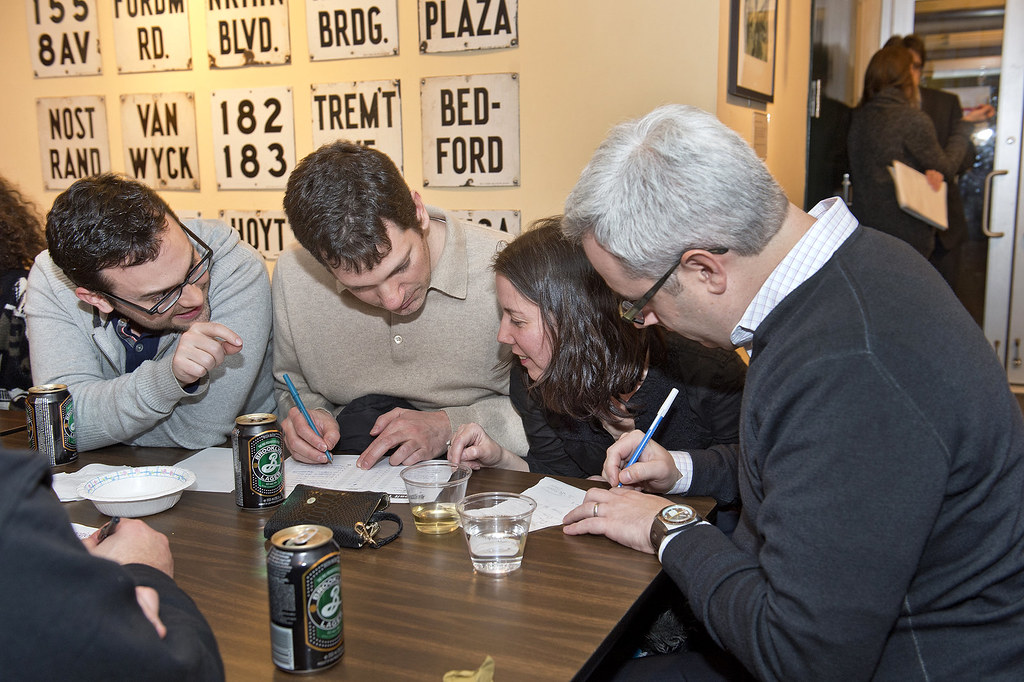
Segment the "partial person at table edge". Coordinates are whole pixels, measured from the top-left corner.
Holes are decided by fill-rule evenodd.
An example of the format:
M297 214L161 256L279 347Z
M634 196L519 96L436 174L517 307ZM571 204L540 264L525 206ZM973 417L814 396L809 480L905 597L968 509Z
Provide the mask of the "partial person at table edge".
M138 446L200 448L223 444L239 414L273 411L272 358L272 321L268 273L261 256L223 222L205 220L182 222L156 192L139 182L113 173L79 180L57 198L45 221L48 250L38 256L30 274L26 308L34 383L67 385L74 402L75 435L79 452L121 442Z
M564 227L569 238L581 239L588 258L613 290L627 300L641 299L668 267L673 275L643 308L644 324L659 324L708 345L747 348L751 356L744 396L737 474L742 506L738 526L729 538L682 506L632 489L592 489L566 519L565 533L599 533L640 551L653 552L716 642L757 679L1018 679L1024 654L1024 518L1019 512L1024 479L1024 417L1008 387L1006 376L983 334L931 265L900 240L859 224L838 198L826 199L806 214L788 202L782 189L746 142L708 112L676 104L615 127L594 154L567 200ZM672 459L652 441L639 463L621 472L620 480L663 493L679 474ZM629 661L618 679L689 679L694 652ZM637 440L627 436L610 448L608 467L614 475Z
M722 469L721 481L735 480L735 457L745 365L736 352L705 347L675 334L641 328L622 318L619 300L590 265L580 245L562 237L559 216L539 220L494 257L493 271L502 316L498 340L510 348L510 395L526 431L529 447L524 457L501 446L477 424L461 425L452 440L448 459L474 467L490 466L572 477L600 476L608 446L632 430L648 430L658 409L673 387L681 392L658 429L659 440L672 448L715 461L709 470ZM725 503L736 500L737 490L717 488L706 493Z
M97 534L79 541L51 488L52 479L48 463L35 453L15 452L0 448L0 465L7 487L0 503L0 571L5 579L0 604L4 617L0 667L6 679L100 680L123 679L168 680L224 680L224 668L213 632L195 604L173 581L173 560L166 537L137 519L122 519L115 532L99 543Z
M407 464L444 455L453 431L462 423L479 422L510 447L526 447L525 435L508 397L508 371L499 367L502 349L496 341L499 314L488 263L507 235L461 221L442 210L425 205L419 194L411 190L390 158L376 149L341 140L323 146L302 160L290 174L284 200L285 210L299 245L280 254L272 284L276 339L274 367L281 423L290 453L300 462L326 463L325 449L359 455L358 466L368 469L388 453L390 464ZM294 405L282 378L288 373L321 435L317 435Z

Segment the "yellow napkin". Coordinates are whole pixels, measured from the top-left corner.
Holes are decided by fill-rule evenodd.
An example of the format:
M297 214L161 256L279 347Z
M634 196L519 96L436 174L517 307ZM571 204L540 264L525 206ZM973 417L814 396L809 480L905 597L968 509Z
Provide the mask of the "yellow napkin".
M446 672L443 678L443 682L493 682L495 665L492 657L488 655L478 670L454 670Z

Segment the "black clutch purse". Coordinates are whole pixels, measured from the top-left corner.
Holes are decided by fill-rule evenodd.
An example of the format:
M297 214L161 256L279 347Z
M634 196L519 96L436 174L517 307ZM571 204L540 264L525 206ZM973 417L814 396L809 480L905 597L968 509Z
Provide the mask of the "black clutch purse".
M390 499L387 493L339 491L298 484L264 526L264 536L268 539L278 531L291 526L309 524L326 526L333 531L335 540L341 547L359 548L367 544L377 549L395 539L403 528L401 518L395 514L384 510L389 506ZM398 527L393 534L384 536L380 535L382 521L393 522Z

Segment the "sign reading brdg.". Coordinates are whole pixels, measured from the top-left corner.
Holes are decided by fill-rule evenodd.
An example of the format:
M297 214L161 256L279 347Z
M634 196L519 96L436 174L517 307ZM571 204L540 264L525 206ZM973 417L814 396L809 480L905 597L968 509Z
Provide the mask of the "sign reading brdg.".
M111 171L105 102L103 96L81 96L64 98L37 98L37 119L44 186L49 190L64 190L80 178Z
M285 189L288 174L295 165L294 122L291 87L268 87L266 88L222 90L211 92L215 168L219 189Z
M30 53L34 74L37 78L99 74L102 70L100 53L97 14L98 0L25 0Z
M314 84L311 91L313 148L341 139L372 147L388 155L399 170L403 170L401 95L400 83L397 79L340 83Z
M319 61L363 57L395 55L399 52L398 33L397 0L306 0L307 36L311 61Z
M464 186L518 186L520 181L519 106L519 81L516 73L488 74L426 78L421 81L423 164L424 185L449 187Z

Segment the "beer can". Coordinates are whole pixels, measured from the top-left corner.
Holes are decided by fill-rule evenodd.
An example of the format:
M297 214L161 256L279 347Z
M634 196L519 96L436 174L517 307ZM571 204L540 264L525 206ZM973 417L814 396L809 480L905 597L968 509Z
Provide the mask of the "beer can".
M274 415L265 412L238 416L232 432L232 443L236 504L243 509L257 510L279 505L284 498L283 452L282 448L283 438Z
M65 384L46 384L32 387L28 391L26 414L29 448L37 451L48 458L51 466L66 465L78 459L75 437L75 419L72 398Z
M271 547L267 559L267 567L272 661L278 668L292 672L314 672L335 665L344 653L343 614L340 581L340 551L331 530L324 526L306 524L288 527L277 532L271 537Z

